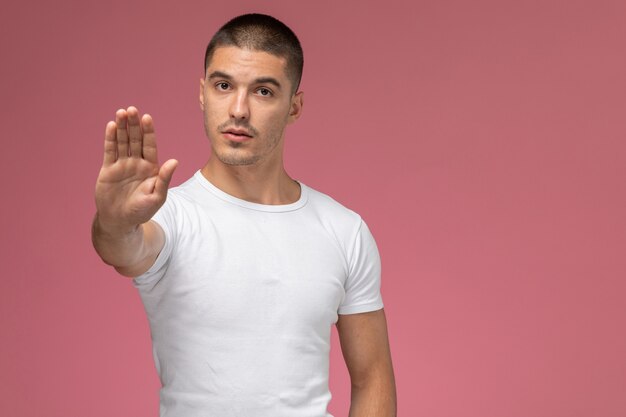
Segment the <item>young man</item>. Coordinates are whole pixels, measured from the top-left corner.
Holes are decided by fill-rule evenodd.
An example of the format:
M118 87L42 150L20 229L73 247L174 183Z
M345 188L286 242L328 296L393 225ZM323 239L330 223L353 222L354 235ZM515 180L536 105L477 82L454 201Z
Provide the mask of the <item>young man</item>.
M298 88L302 70L302 51L296 35L282 23L269 16L254 14L236 17L221 28L212 39L205 54L205 78L200 80L200 105L212 151L207 164L179 188L167 189L178 161L170 160L158 166L153 121L146 113L141 119L135 107L117 111L115 121L106 125L104 161L96 185L97 212L92 231L94 246L104 261L125 276L133 277L149 317L156 367L161 379L161 417L225 416L247 417L329 417L328 373L331 325L336 324L352 387L350 417L391 417L396 415L395 385L380 287L380 261L374 239L360 216L328 197L290 178L283 167L284 127L297 120L302 111L303 93Z

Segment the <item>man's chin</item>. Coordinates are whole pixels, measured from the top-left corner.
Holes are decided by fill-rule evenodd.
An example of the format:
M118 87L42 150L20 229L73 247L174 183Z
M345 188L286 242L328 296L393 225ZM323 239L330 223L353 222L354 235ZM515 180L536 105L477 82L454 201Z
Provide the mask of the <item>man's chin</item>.
M247 166L255 164L259 159L258 157L242 155L237 155L217 153L216 156L223 164L230 166Z

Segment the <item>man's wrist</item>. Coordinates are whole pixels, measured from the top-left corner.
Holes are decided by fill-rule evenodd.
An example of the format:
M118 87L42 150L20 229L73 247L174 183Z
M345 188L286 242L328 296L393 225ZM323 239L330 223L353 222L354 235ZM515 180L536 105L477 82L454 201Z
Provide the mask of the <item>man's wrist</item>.
M103 219L99 212L96 212L93 222L92 232L94 236L99 236L106 237L110 239L125 239L139 232L141 224L131 225L121 223L111 220Z

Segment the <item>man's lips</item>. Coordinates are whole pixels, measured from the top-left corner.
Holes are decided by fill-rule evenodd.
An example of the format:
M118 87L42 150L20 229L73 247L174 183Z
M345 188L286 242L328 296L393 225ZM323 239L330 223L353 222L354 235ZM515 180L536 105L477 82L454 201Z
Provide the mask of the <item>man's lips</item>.
M223 133L228 133L241 136L246 136L250 137L252 136L247 130L243 129L226 129L228 130L224 130Z
M222 132L222 134L228 139L233 141L240 142L248 140L252 138L252 137L248 131L241 129L228 129Z

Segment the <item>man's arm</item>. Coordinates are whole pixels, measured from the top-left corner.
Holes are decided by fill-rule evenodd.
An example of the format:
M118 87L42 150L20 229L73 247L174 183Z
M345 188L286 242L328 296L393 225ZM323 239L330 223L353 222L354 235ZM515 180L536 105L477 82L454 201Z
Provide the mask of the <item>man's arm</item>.
M147 271L154 262L165 243L164 233L160 226L149 220L164 203L167 195L167 188L177 164L176 160L169 160L159 168L154 128L152 118L146 114L140 119L137 109L131 106L126 110L120 109L116 114L115 122L109 122L105 129L104 160L96 184L95 196L97 212L92 225L92 240L94 247L104 262L115 267L118 272L127 276L137 276Z
M384 308L373 312L344 315L339 315L337 325L342 351L351 379L351 403L349 417L396 417L397 407L395 381L390 352Z
M155 222L149 221L127 232L117 233L100 224L97 212L92 225L92 241L95 249L105 263L114 267L119 274L131 277L136 277L147 271L154 263L158 255L164 246L165 240L163 229Z

